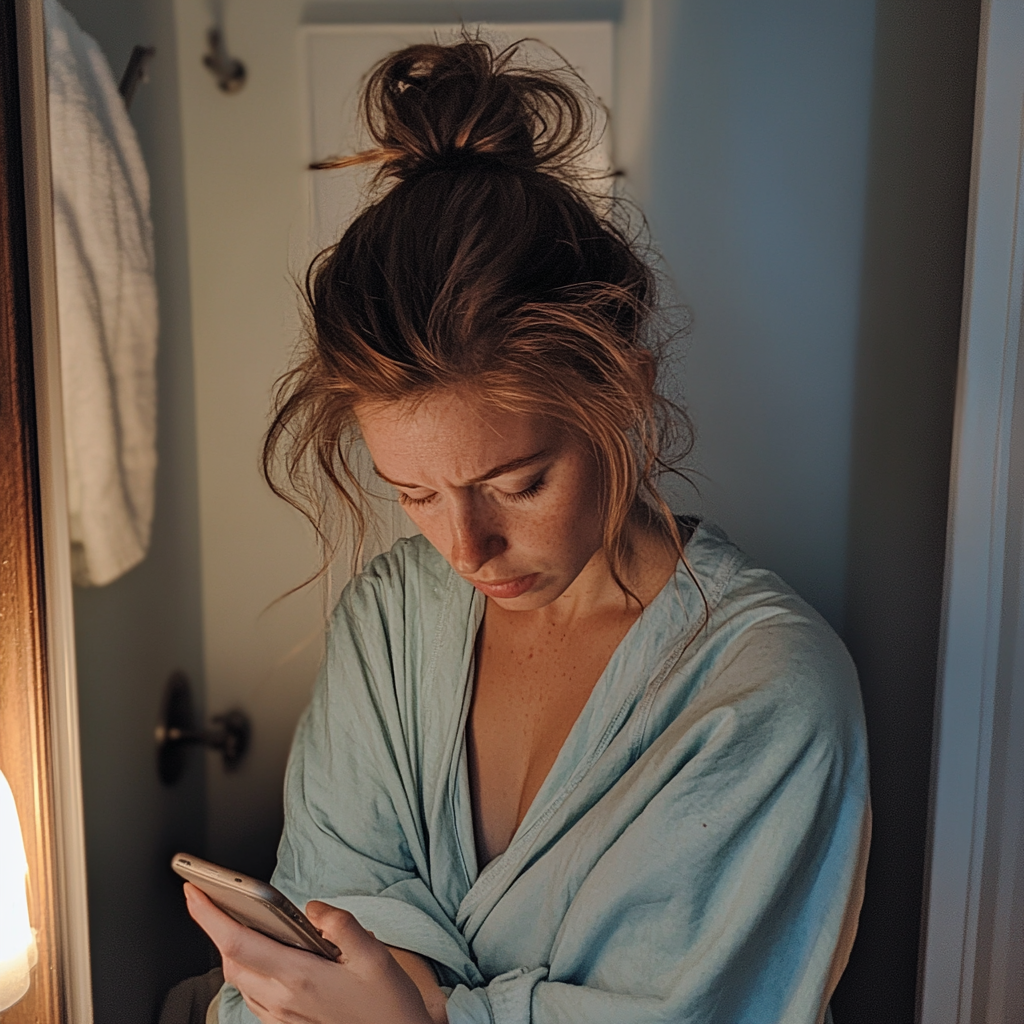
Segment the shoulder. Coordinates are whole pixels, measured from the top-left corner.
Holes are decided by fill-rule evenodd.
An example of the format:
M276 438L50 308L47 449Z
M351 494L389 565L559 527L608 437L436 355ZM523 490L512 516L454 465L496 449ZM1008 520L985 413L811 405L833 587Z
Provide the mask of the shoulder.
M433 546L421 535L399 539L390 550L375 557L345 587L336 607L335 617L355 611L364 614L373 608L389 616L403 613L411 607L423 610L442 605L452 592L468 588Z
M437 588L446 586L455 574L449 565L431 543L421 533L413 536L399 538L389 550L378 555L368 562L362 572L353 577L352 584L384 587L405 586Z
M421 536L400 539L390 550L372 559L344 588L328 624L324 658L313 700L315 708L310 718L329 731L337 727L337 722L359 719L371 732L383 729L395 735L412 725L423 686L438 658L451 657L449 652L460 647L458 641L472 612L474 589L454 573L432 546Z
M765 745L808 753L811 749L859 759L867 748L857 671L841 639L823 617L772 571L757 564L712 526L700 523L686 548L696 587L707 601L707 618L694 637L687 659L692 686L685 716L692 721L709 716L750 748Z
M472 613L475 590L457 575L432 545L421 535L399 539L389 551L375 557L344 588L329 625L328 658L345 657L356 651L363 660L382 658L392 661L410 656L422 660L445 632L458 631Z

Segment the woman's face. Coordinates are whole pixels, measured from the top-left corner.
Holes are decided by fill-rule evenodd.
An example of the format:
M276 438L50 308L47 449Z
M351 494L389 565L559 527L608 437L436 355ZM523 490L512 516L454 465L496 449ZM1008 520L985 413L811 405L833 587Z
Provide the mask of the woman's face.
M359 425L379 476L397 488L401 504L415 524L460 575L501 606L515 611L542 608L563 594L602 548L602 525L598 500L597 466L593 457L554 420L504 411L475 396L445 390L415 405L400 402L364 404L356 408Z

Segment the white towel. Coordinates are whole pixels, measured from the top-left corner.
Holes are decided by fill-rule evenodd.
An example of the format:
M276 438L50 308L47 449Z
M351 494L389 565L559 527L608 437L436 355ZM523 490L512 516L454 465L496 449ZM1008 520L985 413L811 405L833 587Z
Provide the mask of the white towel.
M137 138L102 50L55 0L45 0L57 278L73 571L75 583L103 586L143 560L149 543L153 513L156 458L156 397L155 362L158 321L148 177Z

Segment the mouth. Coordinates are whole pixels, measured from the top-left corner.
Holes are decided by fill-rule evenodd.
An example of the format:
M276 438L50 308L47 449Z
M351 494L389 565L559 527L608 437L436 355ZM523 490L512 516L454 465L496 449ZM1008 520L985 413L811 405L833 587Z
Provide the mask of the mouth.
M511 599L522 595L532 588L539 578L540 573L534 573L505 580L493 581L480 581L470 580L473 586L486 596L498 599Z

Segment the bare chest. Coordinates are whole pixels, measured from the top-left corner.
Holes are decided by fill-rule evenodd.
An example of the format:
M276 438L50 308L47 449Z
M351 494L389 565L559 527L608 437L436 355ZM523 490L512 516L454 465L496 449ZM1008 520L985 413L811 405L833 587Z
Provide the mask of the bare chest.
M509 620L486 621L478 641L476 674L468 730L469 767L477 852L481 867L505 850L552 767L568 735L611 656L634 617L568 630L517 630L514 614Z

